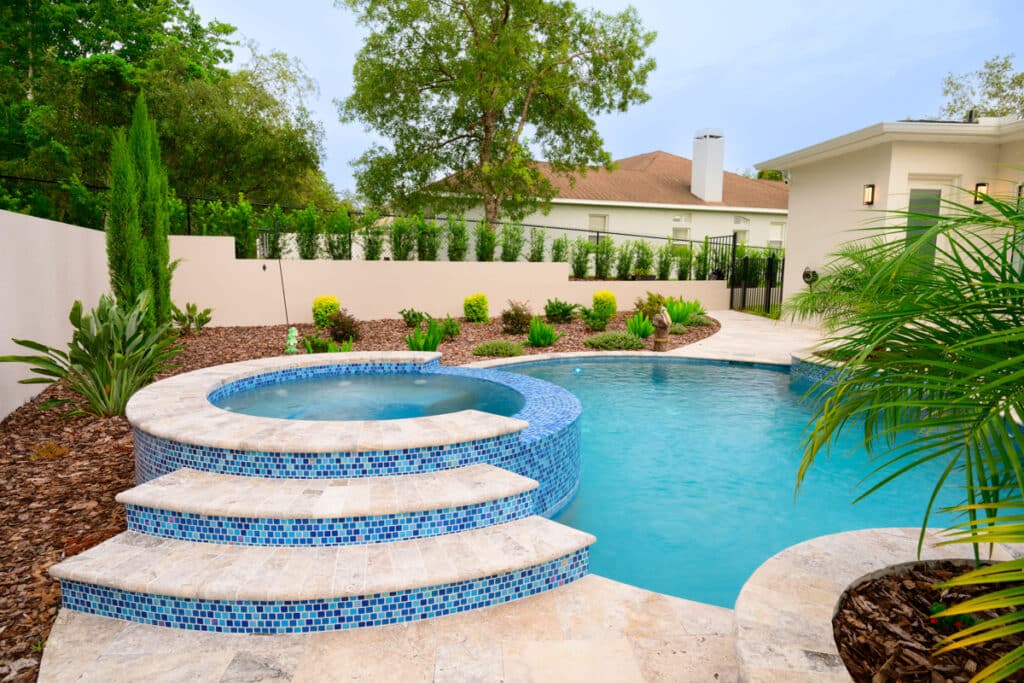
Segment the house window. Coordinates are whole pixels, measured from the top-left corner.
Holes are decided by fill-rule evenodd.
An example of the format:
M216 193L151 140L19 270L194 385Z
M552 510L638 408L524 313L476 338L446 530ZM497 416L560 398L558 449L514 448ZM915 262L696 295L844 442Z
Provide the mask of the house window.
M680 241L689 241L691 238L691 228L687 227L674 227L672 231L672 239Z
M734 233L735 234L737 243L742 244L746 244L749 240L749 230L735 230Z
M673 216L673 222L682 223L686 223L688 224L692 222L692 212L682 212Z
M608 230L608 215L602 214L588 214L588 228L593 231L603 232Z
M786 222L772 222L769 227L768 247L781 248L784 243L785 230Z

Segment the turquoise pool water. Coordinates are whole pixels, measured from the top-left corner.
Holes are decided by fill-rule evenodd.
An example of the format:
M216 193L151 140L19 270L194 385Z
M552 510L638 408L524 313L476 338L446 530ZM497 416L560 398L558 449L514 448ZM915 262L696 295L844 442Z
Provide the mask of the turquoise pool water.
M623 360L567 361L514 367L510 370L559 384L577 394L583 406L582 429L583 474L578 496L554 519L597 535L598 542L591 548L591 572L660 592L731 608L743 584L760 564L785 547L824 534L869 527L920 526L928 496L941 469L938 465L908 475L856 505L851 504L869 467L860 432L849 430L830 460L820 459L794 501L795 477L801 454L801 437L812 410L800 401L804 388L792 389L788 373L746 366L669 361ZM957 502L955 489L942 499L943 505Z

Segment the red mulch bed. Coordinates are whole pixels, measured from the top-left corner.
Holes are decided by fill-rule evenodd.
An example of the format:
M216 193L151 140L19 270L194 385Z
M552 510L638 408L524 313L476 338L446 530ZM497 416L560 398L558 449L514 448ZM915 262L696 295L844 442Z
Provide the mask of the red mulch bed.
M124 509L113 500L116 494L135 485L131 430L124 418L62 417L58 409L42 411L37 408L43 400L68 396L62 387L51 387L0 422L0 484L4 501L0 512L0 573L3 577L3 589L0 593L0 678L1 682L35 680L42 649L60 603L59 585L46 574L49 567L65 557L80 552L124 530ZM218 364L282 354L288 327L283 326L208 328L186 339L175 373ZM443 364L462 364L482 359L471 354L478 343L495 338L522 340L524 335L501 335L499 319L486 324L462 324L461 336L441 346ZM353 345L355 350L404 350L407 329L401 320L363 321L361 339ZM525 347L525 354L587 350L582 341L591 334L580 321L556 326L565 336L545 350ZM671 336L672 349L711 336L720 328L716 325L692 328L687 334ZM620 314L609 325L609 330L625 330L625 316ZM313 330L308 326L299 326L300 336Z
M853 679L859 683L966 683L977 672L1024 643L1024 634L1017 634L1004 639L938 655L933 654L935 647L944 636L942 623L933 624L930 608L935 603L951 606L993 590L992 586L939 589L935 585L967 572L971 567L965 563L945 562L917 564L890 575L865 581L846 593L833 620L834 633L840 654ZM996 611L973 615L979 620L996 616ZM1023 681L1024 673L1006 680ZM1002 584L997 588L1010 588L1010 584ZM956 629L955 624L944 628Z

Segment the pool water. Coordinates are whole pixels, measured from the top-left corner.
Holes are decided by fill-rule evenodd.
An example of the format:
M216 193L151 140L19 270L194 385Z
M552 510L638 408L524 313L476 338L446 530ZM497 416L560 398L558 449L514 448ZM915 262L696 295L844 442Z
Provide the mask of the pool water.
M496 383L478 379L430 373L386 374L344 375L281 382L232 394L215 402L218 407L235 412L262 417L310 420L386 420L429 416L472 409L509 417L523 409L525 399L519 392Z
M930 492L942 471L939 464L906 475L859 503L852 504L870 467L862 444L864 432L849 428L829 459L819 458L794 501L795 478L801 454L801 437L812 413L810 404L801 401L804 388L791 388L788 373L749 366L670 361L622 360L574 360L506 368L555 383L575 392L582 404L582 479L577 497L554 519L597 536L589 553L592 573L683 598L732 607L743 584L762 562L786 547L820 535L869 527L920 526ZM941 505L955 504L959 497L952 488L939 501ZM950 522L947 516L933 516L932 525Z

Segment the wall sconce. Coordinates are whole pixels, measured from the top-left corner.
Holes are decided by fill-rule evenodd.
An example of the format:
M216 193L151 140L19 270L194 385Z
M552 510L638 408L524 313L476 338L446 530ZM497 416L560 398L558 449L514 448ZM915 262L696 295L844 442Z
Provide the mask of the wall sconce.
M875 184L865 184L863 190L863 204L870 206L874 204L875 200Z
M975 184L974 203L975 205L979 205L983 203L982 195L987 195L989 190L989 183L980 182Z

